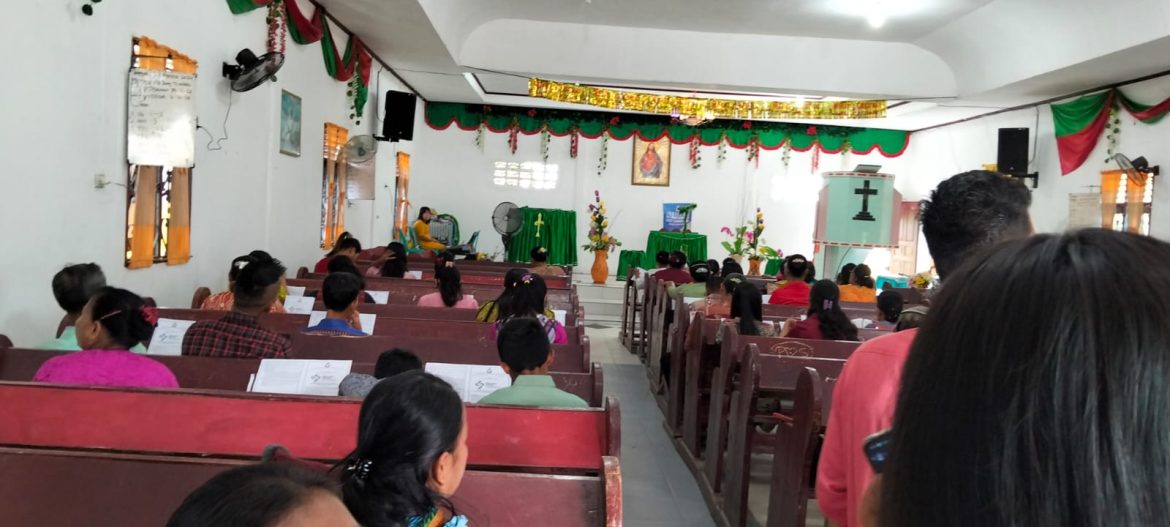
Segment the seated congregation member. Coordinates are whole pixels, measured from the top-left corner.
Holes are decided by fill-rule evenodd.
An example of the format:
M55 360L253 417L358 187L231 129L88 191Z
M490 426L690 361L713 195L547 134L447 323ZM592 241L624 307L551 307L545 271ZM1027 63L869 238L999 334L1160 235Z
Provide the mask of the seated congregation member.
M804 281L809 272L810 263L803 255L795 254L784 259L781 265L781 276L782 280L777 288L771 294L767 302L771 305L806 306L809 301L810 286Z
M880 526L1041 526L1164 525L1170 517L1169 438L1170 372L1165 352L1170 348L1170 309L1160 292L1170 290L1170 271L1162 264L1170 259L1170 245L1150 237L1093 229L1008 242L969 260L943 286L913 344L905 364L892 429L892 446L881 478L878 517Z
M918 328L923 322L928 311L927 306L918 305L905 309L900 313L893 331L895 332Z
M555 357L543 326L537 320L530 318L517 318L506 322L498 332L497 345L502 367L512 378L512 386L497 390L480 400L480 404L559 408L588 408L588 403L579 397L558 389L549 373Z
M461 275L457 268L451 262L443 266L436 268L435 279L439 291L422 296L416 304L421 307L443 307L463 309L478 309L479 305L474 296L462 294Z
M376 361L373 375L357 373L351 373L342 379L339 388L339 395L351 397L365 397L379 380L412 370L424 370L424 365L417 355L409 351L396 348L381 353Z
M323 472L318 472L289 462L265 462L257 464L240 466L219 473L187 496L167 522L166 527L358 527L357 523L340 498L339 485Z
M510 297L503 303L499 305L499 315L495 328L497 334L502 324L513 318L535 318L544 328L550 342L554 344L564 344L568 342L567 333L563 325L555 320L555 316L547 316L550 312L545 303L547 294L547 288L543 280L539 275L531 274L524 274L518 279Z
M729 258L724 260L721 274L725 277L733 274L744 275L744 271L741 265L733 259Z
M848 285L851 283L853 272L857 265L853 263L846 263L841 269L836 278L836 283L840 286Z
M265 257L272 259L266 252L255 251L251 254L240 256L233 260L229 269L228 278L228 290L210 296L203 301L200 308L205 310L228 311L232 309L234 298L231 290L236 278L241 270L249 263ZM285 313L286 311L279 297L269 308L267 312L272 313Z
M348 232L343 232L336 240L332 249L321 259L314 265L314 273L324 273L328 272L328 263L339 255L348 259L352 262L356 261L359 254L362 250L361 243Z
M893 330L896 326L904 306L904 302L902 296L898 293L894 291L885 291L878 296L877 301L878 319L868 326L871 329Z
M808 270L805 277L805 282L810 286L814 284L817 280L816 275L816 268L813 262L810 261L808 264Z
M410 371L379 381L365 399L360 410L356 449L335 467L342 483L343 501L362 527L467 527L468 519L458 514L449 499L460 486L466 466L468 454L467 440L468 430L463 404L459 396L446 381L422 371Z
M386 246L386 259L379 268L372 266L367 271L366 276L374 277L379 276L391 278L405 278L408 271L408 257L404 245L398 242L392 242ZM372 274L371 271L377 271Z
M732 294L730 317L735 320L739 335L772 337L776 336L779 330L773 323L763 321L762 294L756 286L745 280L736 286ZM721 324L716 337L717 342L722 342L725 330L725 326Z
M348 273L361 278L361 274L353 261L347 258L336 258L328 263L327 268L328 274L341 273ZM373 297L364 291L365 287L365 282L363 278L361 281L362 287L362 291L360 295L361 303L372 304L376 303Z
M706 263L697 263L690 266L689 272L692 282L686 284L676 285L668 288L668 295L672 298L701 298L706 296L706 281L711 275Z
M83 349L79 344L76 333L76 324L91 297L98 291L106 287L106 280L102 269L95 263L69 265L54 275L51 288L57 303L66 312L65 321L66 326L58 338L40 344L37 348L58 351L77 351ZM145 348L141 345L134 345L130 350L136 353L145 353Z
M129 349L149 342L158 316L156 308L147 307L139 296L129 291L106 287L93 294L76 321L76 339L83 351L54 357L44 362L33 377L33 382L121 387L178 388L178 383L173 373L163 364L150 358L133 353Z
M302 330L303 334L314 335L353 337L369 336L360 329L360 315L358 311L362 289L362 283L361 278L350 273L341 272L329 274L323 281L321 296L326 309L326 317L316 325ZM359 322L359 327L352 326L352 321L357 315Z
M673 282L677 285L687 284L692 282L692 277L686 269L687 263L687 258L685 254L680 251L674 251L670 253L669 262L669 267L658 271L653 274L658 280Z
M414 231L416 240L422 250L441 251L448 249L446 245L432 237L429 225L435 213L428 207L422 207L419 211L419 215L412 227Z
M477 321L484 322L496 322L499 318L500 306L510 302L511 297L520 278L528 273L528 269L514 268L507 271L504 276L504 288L501 293L496 299L487 301L478 308L476 316ZM546 315L552 312L546 310Z
M721 276L721 271L720 266L718 261L714 259L708 259L706 263L711 274L711 276L717 277Z
M694 302L689 305L692 312L702 313L707 317L715 317L722 313L722 317L729 315L730 309L730 295L725 293L722 279L717 276L713 276L704 281L705 291L705 295L703 299Z
M876 294L875 283L868 265L864 264L859 264L854 268L850 278L850 284L839 286L840 293L842 302L868 303L876 303Z
M656 267L654 269L632 268L630 271L630 277L635 279L636 284L639 289L644 289L645 279L646 275L652 275L657 272L668 268L670 260L670 253L666 251L657 251L655 258Z
M267 310L278 294L280 279L286 270L277 260L252 262L240 271L232 290L234 297L233 310L218 320L206 320L197 322L190 326L183 339L182 355L243 358L285 358L291 349L291 342L288 336L276 333L261 326L258 317Z
M838 287L832 280L822 280L815 283L811 289L808 302L809 306L805 320L787 319L779 336L783 337L822 340L858 341L857 328L841 309Z
M903 364L918 330L908 330L869 340L861 344L845 364L835 386L824 443L819 460L816 481L817 500L826 517L845 527L858 527L858 505L874 473L859 449L866 437L890 427ZM1029 236L1033 229L1027 212L1031 202L1031 193L1019 180L988 171L972 171L956 175L942 182L920 206L920 221L930 254L944 283L951 273L978 251L997 242ZM903 313L903 320L908 313L922 307L916 306ZM1002 280L996 289L1004 290Z
M545 247L539 246L535 246L530 252L532 264L529 271L547 277L563 277L567 276L563 268L559 266L551 266L547 263L549 255L548 251Z

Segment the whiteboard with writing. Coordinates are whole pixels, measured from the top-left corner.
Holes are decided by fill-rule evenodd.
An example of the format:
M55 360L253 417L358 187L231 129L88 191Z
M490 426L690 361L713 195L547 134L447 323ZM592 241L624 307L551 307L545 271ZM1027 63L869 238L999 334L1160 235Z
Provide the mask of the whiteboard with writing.
M134 165L192 167L194 163L194 146L196 126L195 93L195 75L170 71L135 69L130 70L128 80L127 150L129 163Z

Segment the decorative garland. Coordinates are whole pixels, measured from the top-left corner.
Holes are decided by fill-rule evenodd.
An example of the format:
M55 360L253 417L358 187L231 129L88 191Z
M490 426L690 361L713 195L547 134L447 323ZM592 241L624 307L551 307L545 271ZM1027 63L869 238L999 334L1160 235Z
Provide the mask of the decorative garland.
M866 154L876 151L887 157L901 156L908 144L909 132L904 131L836 126L809 126L805 124L757 121L745 128L742 120L719 119L696 126L673 124L668 116L569 110L555 110L429 102L426 106L425 117L428 125L437 130L444 130L453 124L466 131L474 131L481 126L492 132L507 133L517 121L522 134L535 135L545 128L554 136L561 137L577 132L589 140L604 136L623 141L635 135L645 141L656 141L666 136L674 144L685 145L697 138L701 145L712 146L722 145L743 149L755 138L763 150L776 150L788 143L793 150L804 152L819 144L826 153L838 153L847 143L854 154Z
M694 137L690 143L688 157L692 169L697 169L701 167L700 143L698 138Z
M551 136L546 126L541 132L541 153L543 161L546 165L548 163L549 155L550 140Z
M727 152L727 146L728 140L726 132L724 132L719 141L717 151L717 164L721 167L726 158Z
M601 177L607 168L608 160L608 150L609 136L607 135L602 136L602 140L597 170L598 177Z
M266 17L266 21L268 26L267 49L268 53L277 53L284 54L286 48L287 20L284 13L284 0L271 0L268 5L268 12Z
M482 123L476 128L475 145L482 153L484 145L483 146L484 132L486 125Z
M789 167L791 156L792 148L790 143L786 142L782 147L781 152L781 161L786 171Z
M529 96L543 98L559 102L585 104L601 108L645 112L666 115L734 119L851 119L882 118L886 116L887 104L885 100L807 102L803 104L775 101L718 99L674 96L580 85L530 78L529 83Z
M1117 88L1105 91L1080 97L1069 102L1051 105L1062 175L1067 175L1083 165L1107 127L1110 131L1110 154L1115 151L1117 138L1120 132L1120 121L1115 109L1119 106L1140 122L1152 125L1162 120L1170 111L1170 97L1152 106L1132 100Z
M1107 143L1107 157L1105 162L1109 163L1117 152L1121 131L1119 110L1116 105L1112 105L1109 110L1109 116L1107 126L1108 131L1106 135Z
M570 134L570 159L576 159L578 155L579 149L579 131L574 127ZM546 132L549 130L545 127Z
M508 146L510 151L512 155L515 155L518 145L518 137L520 129L518 123L513 123L509 130L508 141Z

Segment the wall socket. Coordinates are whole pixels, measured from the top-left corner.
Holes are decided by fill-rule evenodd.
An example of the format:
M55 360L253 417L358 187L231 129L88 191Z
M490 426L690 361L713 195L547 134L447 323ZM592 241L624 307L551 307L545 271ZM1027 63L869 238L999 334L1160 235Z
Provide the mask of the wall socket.
M98 173L94 175L94 189L103 189L110 184L110 182L105 174Z

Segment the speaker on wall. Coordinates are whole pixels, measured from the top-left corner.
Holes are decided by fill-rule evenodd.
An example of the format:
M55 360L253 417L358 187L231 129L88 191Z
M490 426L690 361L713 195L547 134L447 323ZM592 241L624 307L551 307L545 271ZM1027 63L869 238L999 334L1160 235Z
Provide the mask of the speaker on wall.
M385 116L383 122L382 139L394 142L402 140L412 140L414 124L414 119L416 104L416 96L410 93L395 91L387 91L385 95Z
M1012 175L1025 175L1028 171L1029 128L999 128L998 144L997 167L1000 173Z

